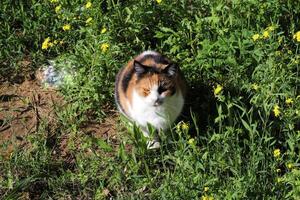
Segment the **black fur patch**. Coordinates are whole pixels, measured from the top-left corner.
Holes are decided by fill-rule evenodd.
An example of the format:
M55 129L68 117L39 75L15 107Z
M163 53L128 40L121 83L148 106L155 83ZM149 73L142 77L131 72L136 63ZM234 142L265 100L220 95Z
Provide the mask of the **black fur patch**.
M119 84L118 84L120 80L120 76L122 73L124 69L123 67L119 72L116 77L115 86L115 99L116 103L118 106L122 111L123 112L125 113L125 111L120 102L120 98L118 90L119 86Z
M176 92L176 90L174 86L172 89L171 87L171 96L173 96Z
M157 64L168 64L170 63L168 59L167 59L163 56L159 54L157 55L152 54L148 54L146 55L138 61L141 63L142 63L146 60L150 58L154 60Z
M124 93L126 93L129 83L134 73L134 69L133 68L131 69L123 75L122 84L122 89Z

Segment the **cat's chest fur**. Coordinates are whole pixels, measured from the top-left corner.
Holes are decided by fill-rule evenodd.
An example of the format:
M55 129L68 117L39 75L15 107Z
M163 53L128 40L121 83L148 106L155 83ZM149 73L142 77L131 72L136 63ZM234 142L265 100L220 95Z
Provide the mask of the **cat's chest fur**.
M162 105L158 106L153 106L151 101L144 97L139 95L136 91L133 91L131 104L129 106L129 116L141 126L146 127L148 123L152 125L157 129L167 130L179 115L182 109L184 104L184 100L183 96L180 91L170 97L167 97Z

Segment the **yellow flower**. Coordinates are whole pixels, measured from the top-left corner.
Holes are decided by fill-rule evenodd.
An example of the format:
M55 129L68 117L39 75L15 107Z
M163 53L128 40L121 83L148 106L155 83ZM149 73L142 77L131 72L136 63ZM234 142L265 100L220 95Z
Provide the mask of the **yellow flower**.
M288 105L293 103L293 99L291 98L287 98L285 101L286 105L287 103Z
M300 42L300 31L298 31L293 35L293 39L294 39L298 42Z
M268 27L265 29L268 31L274 31L276 27L272 25Z
M181 127L183 131L187 131L189 129L189 125L188 124L183 122L181 126Z
M176 130L178 133L182 133L182 131L187 132L188 132L189 128L189 124L185 123L184 121L180 121L176 126ZM192 141L193 140L189 141L192 142Z
M61 8L61 5L59 5L55 7L55 11L56 13L60 12Z
M281 172L281 169L278 168L277 170L276 168L276 172L279 173Z
M59 1L57 0L50 0L51 3L57 3Z
M60 41L59 43L60 45L64 44L64 41Z
M103 43L100 48L101 48L101 49L103 53L107 51L110 45L107 43Z
M279 183L283 181L283 179L279 177L277 177L276 180L277 183Z
M254 34L252 37L253 41L255 41L259 39L260 37L260 35L258 34Z
M101 30L101 34L103 34L107 32L107 30L104 26Z
M214 90L214 95L218 95L223 89L223 87L222 86L218 84L216 88Z
M280 150L281 149L275 149L273 152L274 157L277 158L279 157L281 153Z
M280 115L281 111L280 112L280 107L276 104L273 109L273 110L275 117L278 117Z
M86 21L86 25L87 24L91 23L93 19L91 18L93 17L89 17Z
M253 88L256 92L258 90L259 86L255 83L252 84L252 90Z
M55 40L53 42L55 45L59 43L57 42L59 41Z
M71 25L69 24L64 25L62 28L64 31L67 31L71 29Z
M51 47L50 37L47 37L42 44L42 49L44 50L49 48L50 47Z
M270 36L268 31L264 31L263 34L263 38L266 39L270 37L268 36Z
M293 168L293 164L292 163L288 163L287 166L288 169L292 169Z
M92 5L92 3L91 2L87 2L85 6L86 9L89 9Z
M205 195L200 198L203 200L213 200L215 199L211 196L209 196Z
M209 189L209 187L204 187L204 192L207 192Z
M159 5L162 1L163 0L156 0L156 1Z
M192 138L188 140L188 142L190 145L194 145L195 144L195 140L196 139Z

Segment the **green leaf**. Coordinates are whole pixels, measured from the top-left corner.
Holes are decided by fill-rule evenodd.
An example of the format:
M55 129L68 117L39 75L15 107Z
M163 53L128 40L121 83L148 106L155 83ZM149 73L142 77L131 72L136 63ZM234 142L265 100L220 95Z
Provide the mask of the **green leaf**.
M102 149L106 151L108 151L110 152L114 149L112 147L103 140L100 138L95 138L95 143Z

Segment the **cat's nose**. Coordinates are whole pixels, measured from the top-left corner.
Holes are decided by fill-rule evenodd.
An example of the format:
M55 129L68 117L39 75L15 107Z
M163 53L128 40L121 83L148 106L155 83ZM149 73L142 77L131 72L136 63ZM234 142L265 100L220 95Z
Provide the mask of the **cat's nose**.
M155 101L154 106L158 106L162 104L163 102L163 100L159 98Z

